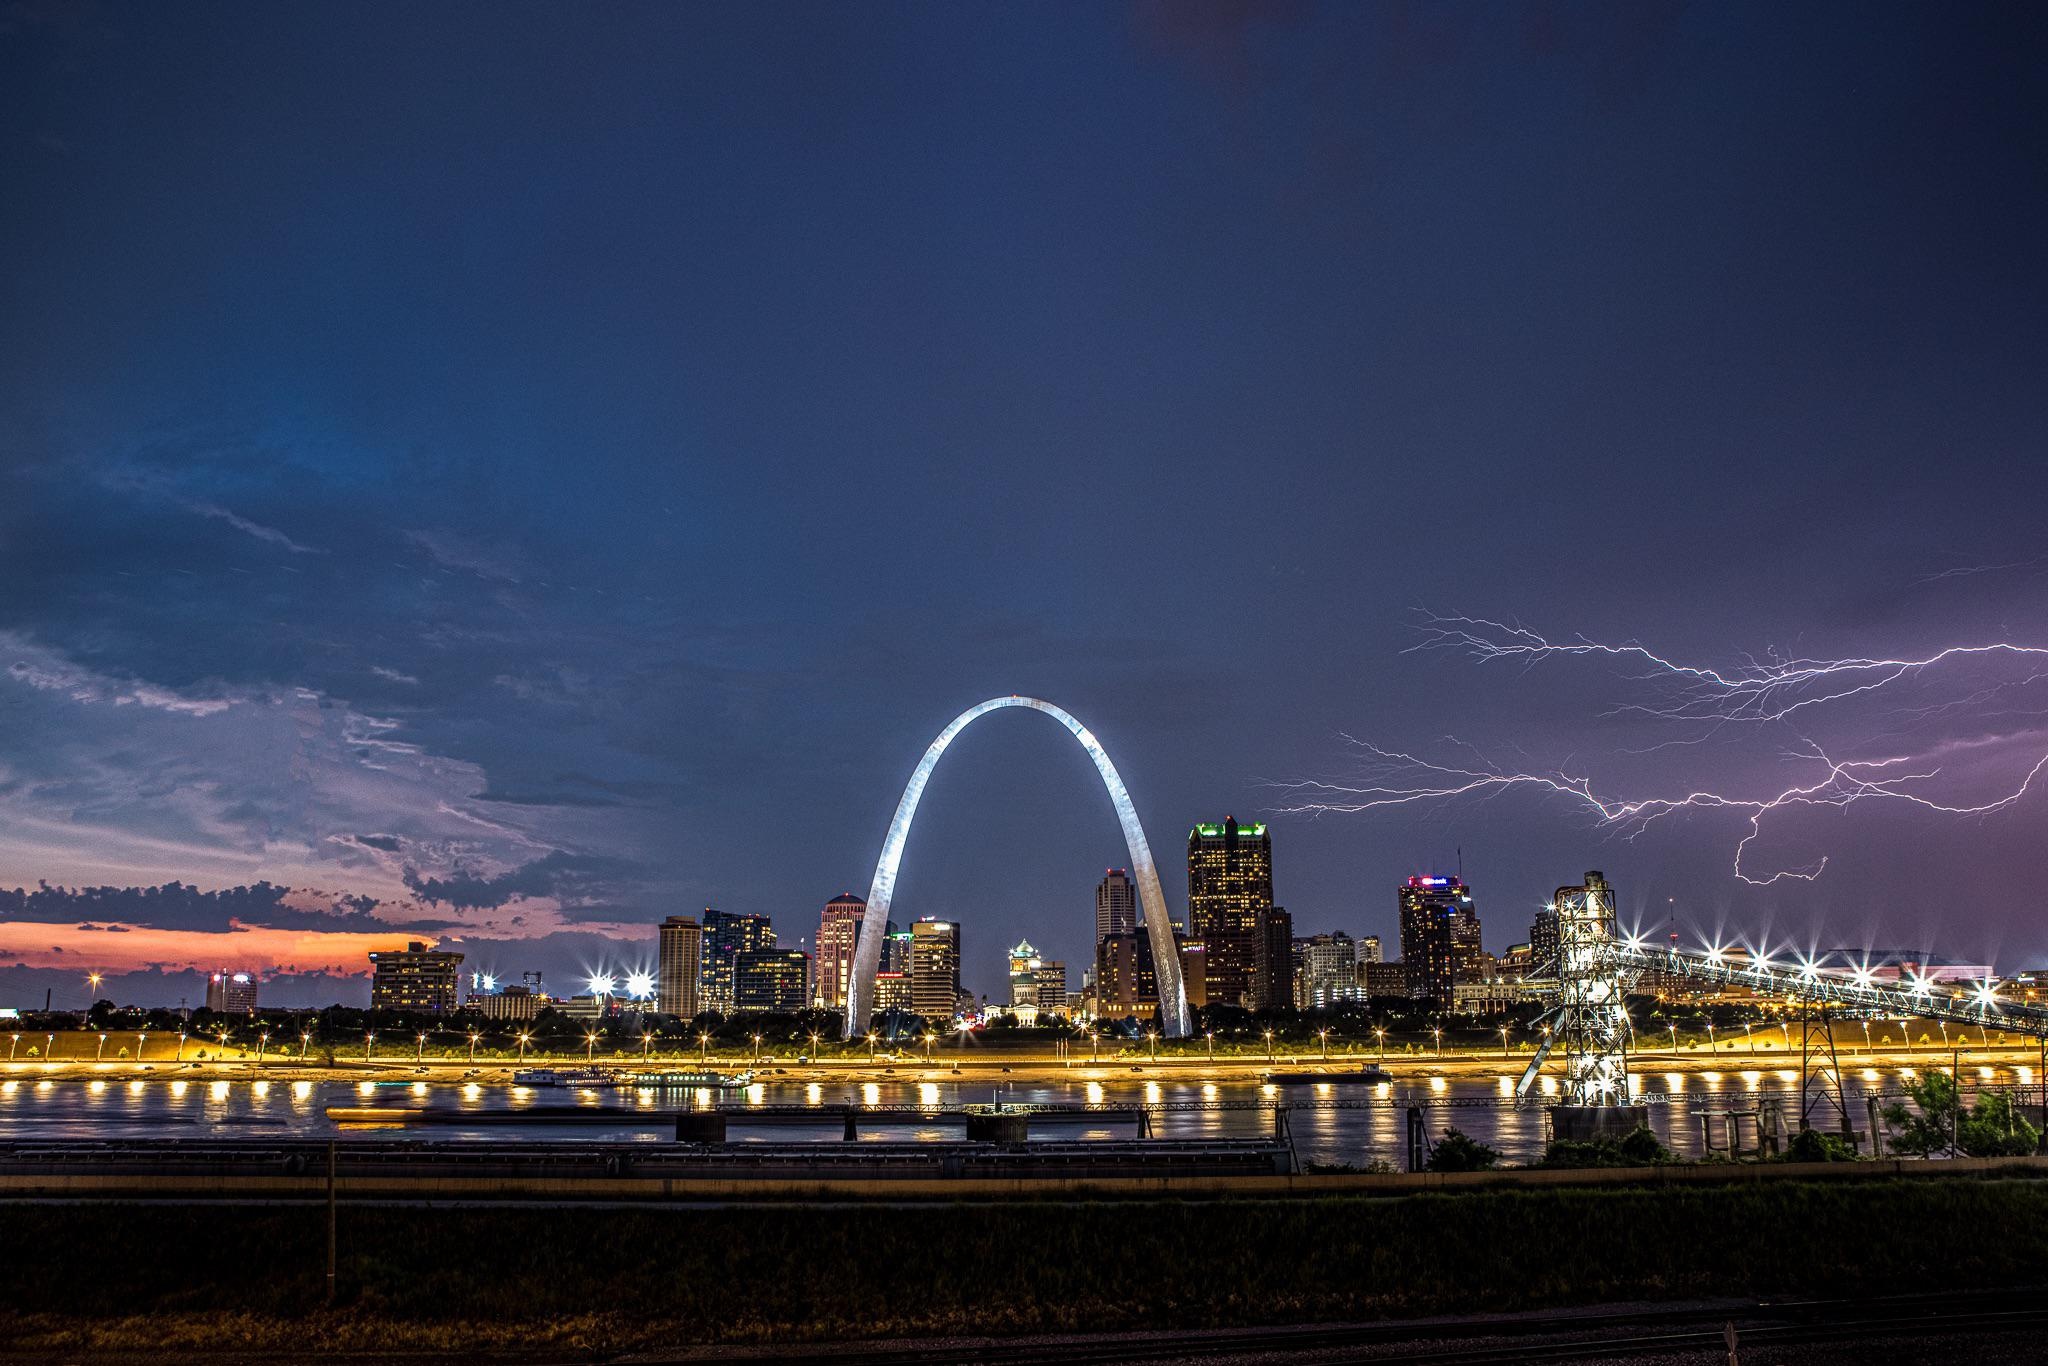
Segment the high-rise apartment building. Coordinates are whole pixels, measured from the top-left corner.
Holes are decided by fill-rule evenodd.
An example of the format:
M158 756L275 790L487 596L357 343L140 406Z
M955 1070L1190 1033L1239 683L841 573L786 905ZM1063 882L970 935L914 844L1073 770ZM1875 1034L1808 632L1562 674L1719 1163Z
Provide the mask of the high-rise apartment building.
M1098 887L1096 901L1095 943L1113 934L1127 934L1135 931L1138 923L1136 887L1125 869L1108 869Z
M1407 994L1413 999L1427 1002L1439 1013L1451 1010L1461 969L1468 979L1478 973L1480 962L1480 925L1468 888L1455 876L1417 876L1408 878L1398 890L1403 963Z
M669 916L662 922L658 933L657 1008L659 1013L692 1020L699 1012L703 930L697 919L684 916Z
M404 951L378 951L367 954L373 966L371 1008L454 1013L459 1006L460 968L464 956L461 952L431 950L424 942L410 941Z
M913 1012L929 1019L950 1020L956 1015L960 986L961 944L958 924L931 918L922 918L912 923L909 966L910 1006Z
M866 910L865 899L843 892L826 903L823 909L816 945L816 1004L825 1009L843 1009L847 1003L859 934Z
M1339 931L1311 936L1299 943L1301 970L1296 999L1298 1007L1305 1009L1321 1009L1360 1002L1364 994L1360 982L1358 944L1346 933Z
M220 971L209 975L205 999L206 1009L214 1013L231 1014L252 1014L258 1007L258 981L253 973Z
M1367 935L1358 939L1357 944L1360 963L1379 963L1384 961L1381 937L1374 935Z
M771 950L776 946L772 924L766 916L722 912L708 907L703 914L700 967L699 1010L730 1014L736 1012L735 969L738 953Z
M734 1009L738 1012L794 1013L803 1009L811 998L811 957L801 950L771 948L743 949L735 954L733 964Z
M1207 998L1210 1004L1254 1005L1259 992L1272 984L1256 985L1266 927L1261 924L1273 909L1271 843L1263 823L1241 827L1232 816L1220 825L1196 825L1189 834L1188 851L1190 933L1206 945Z

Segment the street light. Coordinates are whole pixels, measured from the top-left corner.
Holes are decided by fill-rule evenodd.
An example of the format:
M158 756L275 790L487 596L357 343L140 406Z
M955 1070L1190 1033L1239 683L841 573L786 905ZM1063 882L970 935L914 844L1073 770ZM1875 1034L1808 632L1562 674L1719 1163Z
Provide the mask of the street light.
M262 1066L265 1052L270 1034L267 1030L259 1033L259 1053L257 1061L258 1068Z
M752 1036L753 1050L753 1062L758 1065L760 1058L760 1050L763 1036L757 1033Z
M96 1004L97 993L103 980L102 973L95 971L88 974L87 981L89 988L89 995L95 999L89 999L88 1006Z
M1384 1027L1375 1027L1373 1031L1378 1042L1379 1061L1384 1064L1385 1056L1385 1038L1386 1032Z
M1509 1026L1503 1025L1499 1031L1502 1039L1503 1049L1503 1059L1509 1058L1508 1044Z
M1706 1029L1709 1035L1710 1053L1715 1052L1715 1026L1710 1020L1706 1024Z
M174 1061L178 1062L182 1062L182 1052L186 1043L187 1035L185 1031L181 1030L178 1035L179 1043L177 1052Z
M147 1037L147 1031L140 1031L138 1034L138 1044L136 1057L139 1065L143 1060Z
M1435 1056L1441 1059L1442 1053L1442 1047L1441 1043L1442 1031L1440 1025L1432 1028L1435 1042Z
M1148 1028L1146 1034L1151 1060L1156 1061L1157 1054L1156 1050L1157 1046L1157 1037L1156 1032Z
M1271 1063L1274 1059L1274 1050L1273 1045L1274 1031L1269 1028L1264 1031L1264 1037L1266 1045L1267 1059Z
M530 1033L520 1033L517 1037L519 1061L523 1064L531 1038Z
M652 1036L650 1031L643 1029L643 1067L650 1061Z
M1321 1045L1321 1057L1324 1062L1328 1060L1327 1040L1328 1038L1329 1030L1326 1026L1318 1031L1318 1035Z
M98 1041L96 1051L96 1062L103 1060L104 1046L108 1036L105 1032L98 1033Z
M588 1031L586 1037L586 1057L587 1065L594 1064L594 1048L597 1037L596 1031Z
M302 1045L301 1062L303 1066L310 1053L310 1043L312 1036L312 1031L302 1031L301 1038Z
M54 1033L46 1033L46 1038L45 1061L51 1061L54 1051Z
M366 1064L370 1063L372 1059L372 1047L375 1035L373 1031L366 1031L365 1036L365 1060Z
M1871 1052L1870 1023L1867 1019L1861 1022L1865 1038L1866 1045L1865 1050L1866 1058Z
M867 1042L871 1064L874 1062L877 1042L877 1036L876 1032L871 1030L867 1035Z
M480 1037L479 1031L471 1030L468 1035L469 1045L469 1052L468 1057L470 1064L474 1065L476 1051Z
M818 1045L820 1036L817 1031L813 1031L809 1034L809 1038L811 1045L811 1054L814 1064L818 1059Z
M1091 1042L1091 1064L1099 1060L1099 1032L1091 1028L1089 1035Z
M1208 1061L1213 1063L1215 1059L1215 1032L1211 1030L1205 1033Z
M417 1036L416 1059L416 1063L423 1064L424 1045L428 1036L425 1031L421 1031Z
M219 1041L222 1052L222 1061L225 1062L225 1051L230 1032L228 1029L222 1029L219 1033Z
M11 1062L14 1060L20 1037L20 1033L13 1033L11 1037L9 1060Z
M700 1050L700 1067L706 1065L708 1061L708 1034L700 1030L699 1036Z
M1678 1051L1678 1046L1676 1036L1675 1022L1667 1025L1670 1036L1672 1051L1675 1055Z

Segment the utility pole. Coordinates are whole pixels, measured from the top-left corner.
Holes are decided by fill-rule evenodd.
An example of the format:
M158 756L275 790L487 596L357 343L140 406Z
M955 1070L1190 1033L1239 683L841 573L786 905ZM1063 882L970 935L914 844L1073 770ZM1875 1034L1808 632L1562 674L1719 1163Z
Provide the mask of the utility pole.
M330 1139L328 1157L327 1182L327 1258L325 1284L327 1305L331 1308L335 1304L337 1283L337 1177L338 1143Z

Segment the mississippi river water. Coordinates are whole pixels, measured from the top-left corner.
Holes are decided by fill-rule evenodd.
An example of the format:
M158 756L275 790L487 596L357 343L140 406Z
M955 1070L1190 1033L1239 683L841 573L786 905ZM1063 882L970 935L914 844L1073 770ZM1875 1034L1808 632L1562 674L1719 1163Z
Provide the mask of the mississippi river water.
M104 1077L10 1075L0 1082L0 1139L178 1137L335 1137L368 1143L388 1139L674 1141L663 1111L708 1100L708 1095L590 1088L538 1088L427 1080L321 1081L273 1078L186 1079L165 1068L137 1077L130 1068ZM1140 1080L1106 1067L1088 1069L1097 1079L1001 1085L1004 1102L1156 1107L1153 1133L1162 1139L1248 1138L1272 1133L1272 1114L1255 1106L1286 1103L1293 1142L1303 1162L1328 1163L1404 1162L1407 1107L1420 1106L1432 1135L1453 1126L1521 1163L1538 1156L1548 1135L1541 1106L1513 1104L1511 1075L1449 1078L1399 1074L1386 1085L1288 1085L1173 1077ZM797 1082L768 1080L727 1096L730 1142L844 1141L841 1118L822 1112L816 1124L748 1124L742 1110L748 1105L953 1107L992 1100L996 1083L984 1081ZM1631 1076L1655 1132L1682 1155L1701 1153L1701 1112L1755 1110L1760 1102L1781 1097L1788 1121L1797 1126L1798 1073L1766 1058L1751 1066L1732 1063L1726 1070L1661 1073L1644 1067ZM498 1114L566 1104L617 1111L617 1123L497 1122L403 1127L338 1124L327 1118L328 1107L416 1107ZM1899 1090L1907 1069L1843 1067L1853 1127L1866 1128L1865 1096ZM869 1118L860 1123L863 1141L935 1141L962 1137L959 1125ZM1137 1133L1131 1119L1035 1125L1034 1139L1128 1139ZM1964 1067L1966 1086L2015 1087L2037 1101L2031 1068ZM1831 1107L1815 1116L1816 1127L1833 1128L1840 1120Z

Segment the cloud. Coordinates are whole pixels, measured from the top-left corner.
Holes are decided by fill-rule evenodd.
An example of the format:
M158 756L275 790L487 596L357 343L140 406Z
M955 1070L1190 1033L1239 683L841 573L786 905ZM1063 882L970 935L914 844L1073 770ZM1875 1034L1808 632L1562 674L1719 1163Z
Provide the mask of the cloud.
M233 527L259 540L282 546L296 554L309 555L321 555L329 553L322 549L297 542L283 532L247 519L226 508L209 503L185 502L185 506L199 515L224 521Z
M497 876L485 877L460 869L447 878L424 878L411 867L405 868L404 883L426 901L449 904L459 909L488 909L500 907L516 899L547 897L563 899L586 894L596 876L615 869L612 861L557 852Z

